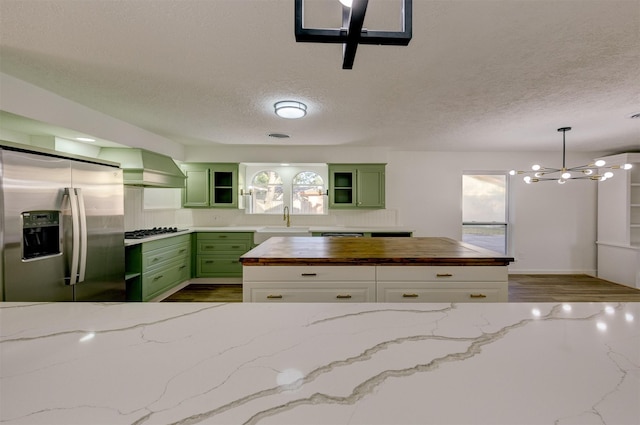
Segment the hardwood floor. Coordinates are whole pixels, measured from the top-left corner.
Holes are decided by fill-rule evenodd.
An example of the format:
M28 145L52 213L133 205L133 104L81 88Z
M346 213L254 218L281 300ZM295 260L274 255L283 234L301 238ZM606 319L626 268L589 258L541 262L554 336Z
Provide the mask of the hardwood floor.
M600 279L585 275L554 275L512 274L509 278L509 302L640 302L640 290L617 284ZM242 284L191 284L163 300L163 302L242 302Z

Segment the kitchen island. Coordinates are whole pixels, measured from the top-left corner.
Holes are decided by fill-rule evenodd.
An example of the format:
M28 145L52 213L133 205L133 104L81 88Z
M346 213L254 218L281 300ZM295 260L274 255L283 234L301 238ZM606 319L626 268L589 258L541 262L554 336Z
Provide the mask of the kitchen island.
M508 304L339 304L101 303L1 303L0 308L0 423L5 424L110 424L499 424L637 424L640 417L640 361L640 303Z
M474 302L506 302L508 297L508 265L514 259L476 246L442 237L415 237L409 238L395 237L373 238L341 237L273 237L241 256L240 260L243 266L243 301L250 302Z

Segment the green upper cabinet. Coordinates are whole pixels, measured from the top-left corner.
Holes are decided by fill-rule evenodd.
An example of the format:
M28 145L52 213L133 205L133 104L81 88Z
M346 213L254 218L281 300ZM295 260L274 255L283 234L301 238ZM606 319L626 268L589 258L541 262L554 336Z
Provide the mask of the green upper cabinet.
M336 209L341 208L346 209L357 208L381 209L385 208L385 164L328 164L329 172L329 208Z
M185 183L183 207L203 207L234 208L238 208L238 171L239 165L235 163L183 163L182 169L186 177Z

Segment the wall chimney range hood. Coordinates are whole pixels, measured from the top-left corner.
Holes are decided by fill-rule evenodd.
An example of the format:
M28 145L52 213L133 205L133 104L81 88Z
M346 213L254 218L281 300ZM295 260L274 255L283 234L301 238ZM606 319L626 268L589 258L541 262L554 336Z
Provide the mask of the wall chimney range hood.
M101 148L99 157L103 159L119 163L123 170L124 178L124 184L148 187L171 188L183 188L185 177L172 158L143 149L133 148Z

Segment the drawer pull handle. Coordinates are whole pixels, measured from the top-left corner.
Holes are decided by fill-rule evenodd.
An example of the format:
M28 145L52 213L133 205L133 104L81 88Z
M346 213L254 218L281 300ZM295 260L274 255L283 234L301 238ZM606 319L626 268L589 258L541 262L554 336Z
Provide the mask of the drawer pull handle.
M226 238L229 236L225 235L220 235L217 237L222 238Z
M182 265L184 266L179 267L179 270L182 270L186 268L186 265Z
M237 245L236 245L235 245L230 248L235 249L237 249L241 247Z
M182 249L178 252L181 253L187 252L186 251L186 249Z
M478 293L480 294L470 294L470 298L484 298L488 297L484 294Z
M152 280L156 281L163 278L163 275L161 275L154 277L154 279Z
M205 264L212 264L215 262L212 260L207 260L206 259Z
M281 295L268 295L267 298L270 299L281 299L284 297Z
M301 276L306 277L310 277L317 276L317 273L302 273Z
M450 277L454 276L450 273L440 273L436 274L436 277Z
M418 298L419 296L418 294L414 293L403 293L403 298Z
M160 260L160 258L156 257L152 259L152 262L156 262Z
M212 249L215 247L211 245L206 245L205 248L208 249Z
M352 296L348 294L339 294L335 297L338 299L348 299L352 298Z

